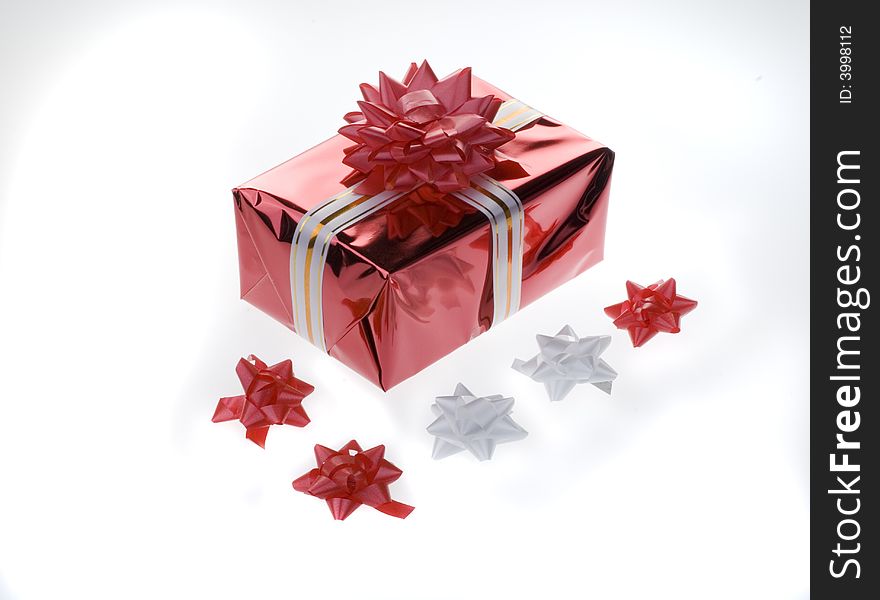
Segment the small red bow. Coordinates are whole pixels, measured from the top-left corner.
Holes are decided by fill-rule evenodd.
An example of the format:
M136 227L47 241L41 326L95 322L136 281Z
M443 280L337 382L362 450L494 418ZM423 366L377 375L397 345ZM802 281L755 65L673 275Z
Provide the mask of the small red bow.
M628 297L626 301L605 308L605 313L614 320L614 325L620 329L627 329L634 347L639 347L651 339L659 332L678 333L680 329L680 318L691 311L697 306L697 302L676 293L676 283L674 278L665 281L661 280L651 285L644 287L630 281L625 282Z
M266 436L271 425L282 424L304 427L311 421L301 405L303 398L315 390L313 386L295 377L293 373L292 361L288 359L270 367L252 354L247 359L241 358L236 367L236 372L245 391L244 395L220 398L212 422L220 422L239 419L246 428L246 437L261 447L265 446Z
M386 514L399 518L406 518L415 508L391 499L388 485L400 477L403 472L384 458L385 447L381 444L364 452L356 441L352 440L338 451L317 444L314 448L318 467L293 481L293 489L325 500L335 519L343 520L363 504L370 506Z

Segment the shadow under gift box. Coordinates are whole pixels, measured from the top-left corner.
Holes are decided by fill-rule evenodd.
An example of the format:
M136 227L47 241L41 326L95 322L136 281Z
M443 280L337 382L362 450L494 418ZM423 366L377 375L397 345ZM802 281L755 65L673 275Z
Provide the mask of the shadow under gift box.
M429 207L406 205L407 197L340 232L328 251L321 292L325 343L329 353L386 391L487 330L493 323L493 302L491 229L487 218L450 194ZM615 153L603 145L545 116L519 132L499 150L519 162L530 175L500 182L517 194L524 206L524 231L521 308L602 260L610 178ZM293 330L290 251L295 228L304 212L345 189L340 182L351 170L341 162L350 140L337 135L234 189L242 298ZM512 97L474 76L472 84L474 95L492 94L506 101ZM419 226L419 217L430 224Z

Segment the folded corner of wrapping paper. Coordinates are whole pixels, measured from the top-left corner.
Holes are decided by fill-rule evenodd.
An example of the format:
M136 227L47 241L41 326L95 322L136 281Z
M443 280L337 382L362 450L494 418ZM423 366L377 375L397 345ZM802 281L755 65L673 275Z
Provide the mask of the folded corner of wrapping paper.
M281 226L277 230L263 212L258 211L257 205L264 209L268 203L260 203L260 194L257 190L237 188L234 190L236 230L237 231L241 298L268 314L288 327L293 328L293 320L290 309L289 281L287 279L287 258L285 254L290 252L280 243Z

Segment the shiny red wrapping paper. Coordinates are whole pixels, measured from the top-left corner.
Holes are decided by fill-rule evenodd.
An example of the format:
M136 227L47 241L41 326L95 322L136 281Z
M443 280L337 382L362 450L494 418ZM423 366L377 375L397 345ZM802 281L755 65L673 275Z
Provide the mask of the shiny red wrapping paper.
M418 372L490 328L493 314L493 299L490 225L485 217L450 194L440 199L410 195L343 231L330 246L321 290L327 352L385 390ZM615 155L609 148L548 117L541 118L500 149L526 169L528 176L500 182L516 193L524 205L522 307L602 260L610 178ZM303 213L346 187L339 182L352 170L341 162L350 140L339 134L234 189L242 298L293 330L290 258L292 235ZM506 101L512 97L475 76L472 81L474 95L492 94Z

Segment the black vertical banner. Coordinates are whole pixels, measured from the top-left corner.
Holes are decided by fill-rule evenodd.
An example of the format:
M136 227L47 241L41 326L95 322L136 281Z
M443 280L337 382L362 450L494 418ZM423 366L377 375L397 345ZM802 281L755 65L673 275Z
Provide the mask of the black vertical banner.
M877 464L877 447L880 443L880 361L877 357L877 313L880 308L880 290L876 285L876 250L880 229L880 216L875 206L880 200L877 124L880 120L880 99L875 92L878 70L877 41L880 36L880 23L871 18L877 5L867 2L820 1L811 3L811 289L811 594L813 598L840 600L878 598L880 587L880 534L877 530L880 498L880 471Z

